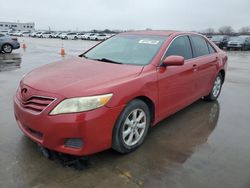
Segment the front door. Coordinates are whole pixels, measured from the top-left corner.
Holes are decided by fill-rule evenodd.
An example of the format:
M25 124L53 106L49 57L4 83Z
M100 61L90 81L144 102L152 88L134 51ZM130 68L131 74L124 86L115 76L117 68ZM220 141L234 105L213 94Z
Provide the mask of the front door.
M157 72L158 80L159 109L159 118L162 119L167 116L171 114L176 112L185 106L189 105L194 101L195 97L194 83L195 83L197 73L196 72L196 66L193 62L192 58L193 56L190 41L188 36L184 35L185 36L180 36L174 39L170 45L164 57L165 58L171 55L178 55L183 56L185 60L184 65L178 66L159 67Z

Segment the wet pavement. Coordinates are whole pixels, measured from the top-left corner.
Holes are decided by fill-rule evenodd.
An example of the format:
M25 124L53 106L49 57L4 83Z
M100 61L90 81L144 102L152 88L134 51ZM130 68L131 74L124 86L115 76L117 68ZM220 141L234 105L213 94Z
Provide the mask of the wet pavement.
M217 102L205 102L201 100L159 123L156 127L151 128L144 144L139 149L128 155L121 155L112 150L105 151L90 157L86 164L86 168L80 171L70 167L64 167L57 160L51 161L42 156L36 144L23 135L16 123L13 115L12 98L20 80L24 74L37 67L51 62L77 55L96 44L96 42L80 41L64 41L57 39L39 39L25 38L18 41L25 42L27 50L20 49L9 55L0 54L0 145L0 187L33 187L37 188L46 187L157 187L184 188L250 188L250 108L250 52L229 52L229 66L222 92ZM60 57L60 50L63 41L66 54L65 58Z

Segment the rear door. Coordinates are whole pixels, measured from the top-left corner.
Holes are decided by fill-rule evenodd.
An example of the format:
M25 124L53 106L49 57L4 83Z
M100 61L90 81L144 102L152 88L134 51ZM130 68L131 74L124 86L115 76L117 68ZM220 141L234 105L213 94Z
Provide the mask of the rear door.
M216 75L217 71L216 72L216 67L219 62L219 60L218 55L216 51L208 41L203 37L199 35L191 35L190 37L193 50L194 54L194 62L197 66L197 70L198 74L197 80L195 82L195 92L197 99L203 96L208 94L212 86L212 84Z
M174 113L185 106L193 102L194 98L194 83L196 74L194 70L195 70L194 64L192 59L193 55L189 38L186 34L182 36L179 36L173 40L166 52L163 59L171 55L176 55L183 56L185 60L184 65L178 66L169 66L165 68L159 68L157 73L158 79L159 103L159 118L161 119L165 117L170 114Z

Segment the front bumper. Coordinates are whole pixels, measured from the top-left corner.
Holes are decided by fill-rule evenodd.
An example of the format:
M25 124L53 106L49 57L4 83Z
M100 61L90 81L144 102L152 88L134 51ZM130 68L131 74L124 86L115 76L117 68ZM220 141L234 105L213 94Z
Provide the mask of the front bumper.
M227 47L232 48L242 48L244 46L241 44L228 44Z
M48 110L36 115L29 112L22 108L17 98L15 96L14 101L14 111L16 120L20 128L24 133L26 135L34 141L46 148L59 152L74 155L81 156L88 155L102 151L111 148L112 144L112 132L117 118L124 106L115 107L115 108L102 107L98 109L86 112L70 114L64 114L52 116L48 114ZM71 138L75 139L75 138L83 140L83 144L81 148L75 148L66 146L65 143L66 140Z

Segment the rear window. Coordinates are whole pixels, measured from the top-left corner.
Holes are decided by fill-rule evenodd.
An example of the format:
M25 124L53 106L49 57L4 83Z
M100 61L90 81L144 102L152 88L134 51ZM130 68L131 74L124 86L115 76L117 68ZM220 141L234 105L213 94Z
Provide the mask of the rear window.
M203 37L199 36L192 35L191 37L194 51L194 57L197 57L206 55L210 54L208 46L206 41Z

